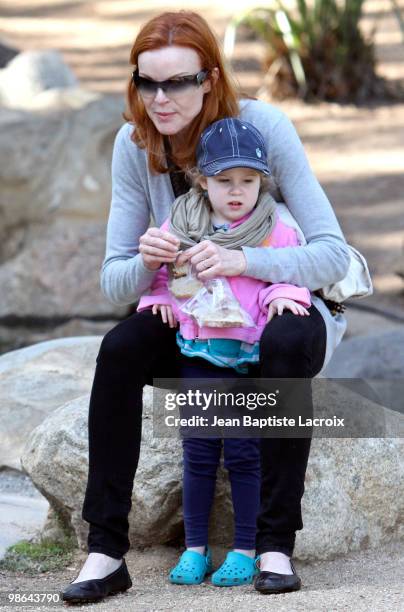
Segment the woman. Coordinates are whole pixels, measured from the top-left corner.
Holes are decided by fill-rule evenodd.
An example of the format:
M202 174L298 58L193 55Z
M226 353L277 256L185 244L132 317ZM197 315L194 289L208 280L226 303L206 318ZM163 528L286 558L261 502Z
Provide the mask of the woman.
M139 32L130 55L135 69L128 88L128 120L116 137L112 166L112 201L107 233L107 250L101 276L102 291L114 304L131 304L148 290L159 266L177 259L178 239L157 227L167 218L174 198L189 189L182 170L195 165L195 147L203 130L216 119L237 115L256 126L265 138L277 190L272 194L277 201L284 201L306 235L307 246L271 250L253 246L231 251L205 240L181 254L180 263L188 259L195 267L201 280L222 276L244 275L270 282L284 282L308 287L312 292L346 276L349 259L346 244L331 206L310 169L301 144L292 124L280 110L258 100L240 99L226 70L216 41L206 21L193 12L165 13L151 20ZM129 548L128 523L132 489L140 448L142 388L155 377L175 377L178 352L173 321L165 322L148 310L129 316L104 337L98 357L89 410L89 475L82 516L90 525L88 540L89 557L76 580L62 593L65 601L96 600L132 585L123 558ZM265 438L261 442L262 485L257 537L257 554L261 554L260 571L254 587L264 593L277 593L300 588L300 580L291 564L296 530L302 529L301 502L311 439ZM265 327L260 346L260 377L311 379L324 367L345 331L345 321L341 315L332 316L323 301L314 294L308 317L295 317L291 311L275 317ZM151 215L157 226L148 229Z

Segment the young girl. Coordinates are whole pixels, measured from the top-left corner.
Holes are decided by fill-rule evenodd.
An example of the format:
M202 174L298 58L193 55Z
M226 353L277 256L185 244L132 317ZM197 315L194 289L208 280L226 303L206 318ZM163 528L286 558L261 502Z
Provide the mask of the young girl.
M266 189L266 178L270 173L264 139L253 125L235 118L227 118L215 122L203 132L196 153L198 174L194 176L194 188L174 202L170 218L162 226L180 239L182 252L175 265L181 267L190 259L188 248L206 239L229 249L259 246L274 248L298 245L295 230L286 226L277 218L276 204ZM230 287L241 308L248 312L255 325L250 327L219 327L200 326L180 309L168 288L168 268L164 265L155 276L150 295L142 296L138 311L152 307L154 315L160 312L163 321L173 327L179 323L177 342L184 357L183 377L237 376L234 371L244 375L251 374L259 360L259 341L265 325L276 314L281 315L285 308L300 316L306 316L311 303L308 289L283 283L271 284L246 276L227 277ZM189 438L183 440L184 462L184 480L183 497L186 550L170 574L170 581L179 584L199 584L212 569L208 540L208 521L214 494L216 472L220 459L222 440ZM251 583L257 571L255 565L255 538L260 486L259 441L254 439L223 439L224 463L229 472L235 520L234 548L221 566L212 576L212 583L217 586L232 586ZM206 269L215 267L214 253L206 262Z

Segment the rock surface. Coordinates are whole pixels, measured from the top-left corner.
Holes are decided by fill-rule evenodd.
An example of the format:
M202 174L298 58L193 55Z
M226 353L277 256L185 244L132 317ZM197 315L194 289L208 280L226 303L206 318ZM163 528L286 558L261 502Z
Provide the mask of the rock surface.
M110 166L114 137L122 122L123 103L115 97L98 95L78 88L48 90L37 95L35 109L26 110L2 108L0 120L1 139L0 152L0 281L2 296L0 311L0 326L13 322L6 335L9 347L27 345L33 342L30 330L41 318L45 328L51 326L53 320L67 322L76 316L89 319L122 317L128 309L111 305L102 294L99 285L99 275L105 252L105 233L111 194L110 181ZM12 330L20 324L25 325L26 331L21 338L21 330ZM5 337L1 343L7 345Z
M78 86L78 80L64 61L60 51L27 51L20 53L7 62L7 66L0 71L0 103L6 106L25 108L30 105L33 98L45 90Z
M382 400L385 406L396 412L403 420L404 408L403 398L404 394L404 325L396 325L395 329L359 337L350 338L343 342L336 350L331 361L323 373L324 377L337 378L351 378L369 380L371 385ZM399 436L403 435L402 422Z
M400 439L313 439L306 480L306 491L303 501L304 530L298 533L295 556L300 559L320 559L331 558L335 555L378 545L404 536L404 528L400 521L404 509L400 491L404 485L404 466L401 459L403 445ZM87 446L87 418L88 396L83 396L63 406L51 414L32 434L24 451L22 464L36 485L54 508L74 530L82 547L85 547L87 527L81 520L81 508L86 484ZM144 399L143 439L139 466L133 491L130 524L131 541L136 546L154 545L178 539L182 532L181 517L181 451L178 440L153 438L151 388L145 387ZM216 506L213 511L210 542L231 546L233 520L229 494L224 473L219 473Z
M90 222L71 219L68 223L61 217L48 226L42 225L27 227L25 234L24 246L0 266L0 282L3 294L0 309L0 317L35 318L39 316L50 320L54 317L73 318L77 316L89 318L99 316L114 316L114 306L110 304L102 294L99 285L99 273L105 247L105 223L94 220ZM126 310L116 308L117 313Z
M2 404L1 435L5 442L3 464L17 466L23 441L27 441L22 460L24 468L55 511L73 528L82 546L86 541L87 526L81 519L81 510L87 476L87 425L89 396L100 338L76 338L51 341L8 354L0 359L1 396L8 399ZM297 535L296 556L301 559L327 558L349 551L372 547L403 536L403 501L400 493L404 484L403 443L399 438L384 439L379 437L367 439L313 439L306 481L306 491L303 501L304 530ZM136 545L147 545L178 540L182 534L181 501L181 451L178 439L153 438L151 388L146 386L142 452L133 494L133 507L131 515L131 540ZM219 475L215 507L212 518L211 541L229 545L232 537L232 511L226 474L222 470ZM355 395L346 400L338 385L334 390L315 390L316 401L332 410L345 401L349 412L357 413L361 398ZM387 421L389 435L398 435L399 415L385 409L383 414ZM369 412L369 423L374 416L376 428L382 409L376 405L374 410Z
M366 336L393 330L402 330L404 326L403 322L402 322L388 318L381 313L369 312L358 307L352 307L351 304L345 313L347 321L347 329L343 339L343 344L350 338L358 336Z
M122 122L121 118L122 106L119 100L111 96L102 96L77 88L46 92L42 105L32 110L2 109L0 123L2 135L0 147L0 179L1 191L0 208L3 220L2 231L7 238L11 228L16 229L29 222L49 225L55 218L66 217L81 220L106 220L110 199L110 172L111 154L114 137Z
M2 399L0 406L0 435L2 442L0 449L0 467L10 467L21 469L20 459L22 450L33 429L45 419L48 414L64 403L89 391L91 387L95 366L95 362L101 338L93 337L81 337L60 339L46 342L8 353L0 357L0 395Z
M40 318L35 321L31 320L29 327L24 326L24 319L19 320L11 324L9 320L3 321L3 325L0 325L0 354L20 349L25 342L29 339L31 345L48 341L53 339L70 338L79 336L83 337L96 336L103 336L116 325L117 325L120 319L111 319L107 318L96 321L86 318L70 318L69 316L67 320L59 319L61 320L54 319L42 321Z
M380 332L346 340L338 346L330 363L324 372L325 376L341 378L376 378L383 379L404 378L404 324L394 330Z
M72 527L82 548L85 548L88 526L81 518L82 505L87 481L88 451L87 427L89 396L85 395L69 402L55 411L33 432L25 448L22 459L22 465L40 491L49 501L53 510L61 518L65 525ZM179 439L154 437L152 413L153 389L147 385L144 390L144 401L142 443L139 463L132 495L132 508L130 516L130 537L135 546L148 546L177 540L183 536L182 508L182 453ZM212 515L210 537L212 542L230 544L232 535L232 517L229 487L224 470L219 468L215 503Z
M71 523L82 546L85 545L87 526L81 519L81 509L87 478L87 424L89 396L85 395L66 404L57 410L33 432L24 452L22 460L23 466L44 496L51 500L55 510ZM144 420L142 451L133 496L133 509L131 515L131 521L135 527L136 541L139 545L154 544L172 539L181 529L180 507L181 503L181 454L178 441L153 439L150 418L151 401L146 401ZM147 399L150 395L150 387L144 391Z

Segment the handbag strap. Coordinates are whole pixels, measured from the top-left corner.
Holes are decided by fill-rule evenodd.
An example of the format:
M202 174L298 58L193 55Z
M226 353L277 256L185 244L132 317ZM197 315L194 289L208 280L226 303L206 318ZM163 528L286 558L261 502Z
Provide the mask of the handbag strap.
M343 314L346 309L346 305L341 303L340 303L330 300L327 299L322 296L320 291L314 291L313 293L317 296L321 298L324 303L333 316L334 316L339 313Z
M188 192L191 186L187 179L185 173L179 168L175 167L175 169L170 170L169 175L170 173L170 178L172 187L176 198Z
M166 156L166 160L168 169L171 183L175 197L176 198L188 192L191 186L191 182L186 175L185 172L174 163L171 156L171 148L168 139L164 136L164 147Z

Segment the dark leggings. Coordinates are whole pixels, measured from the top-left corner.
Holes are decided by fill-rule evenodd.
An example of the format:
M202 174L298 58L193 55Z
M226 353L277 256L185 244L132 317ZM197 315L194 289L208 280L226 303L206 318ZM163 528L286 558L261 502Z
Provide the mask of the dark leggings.
M208 534L209 518L214 498L217 471L223 448L224 466L228 472L230 481L234 516L234 549L255 550L256 524L260 500L260 440L255 438L203 438L183 437L183 509L186 547L206 546L208 542ZM233 379L238 376L234 369L216 366L203 359L197 358L182 357L180 375L186 387L186 379L212 378Z
M119 559L129 550L128 523L134 477L139 457L142 417L142 390L144 385L152 383L153 378L178 377L180 360L175 338L176 330L163 323L160 317L152 314L151 309L132 315L107 333L102 342L98 356L89 409L89 474L82 515L90 525L88 540L88 552L99 552ZM257 552L279 551L292 556L296 530L302 529L301 500L304 490L304 479L310 448L310 438L262 438L261 443L261 504L257 525ZM324 362L326 339L325 322L315 306L310 306L310 316L297 316L287 310L282 316L276 316L265 326L260 345L260 376L267 378L313 378L320 370Z
M184 475L183 486L183 506L186 547L206 546L208 542L208 531L209 517L214 497L217 469L219 465L223 444L224 467L228 470L232 496L234 516L234 539L233 548L251 550L255 548L256 524L260 495L260 448L258 439L206 438L184 438L183 443Z

